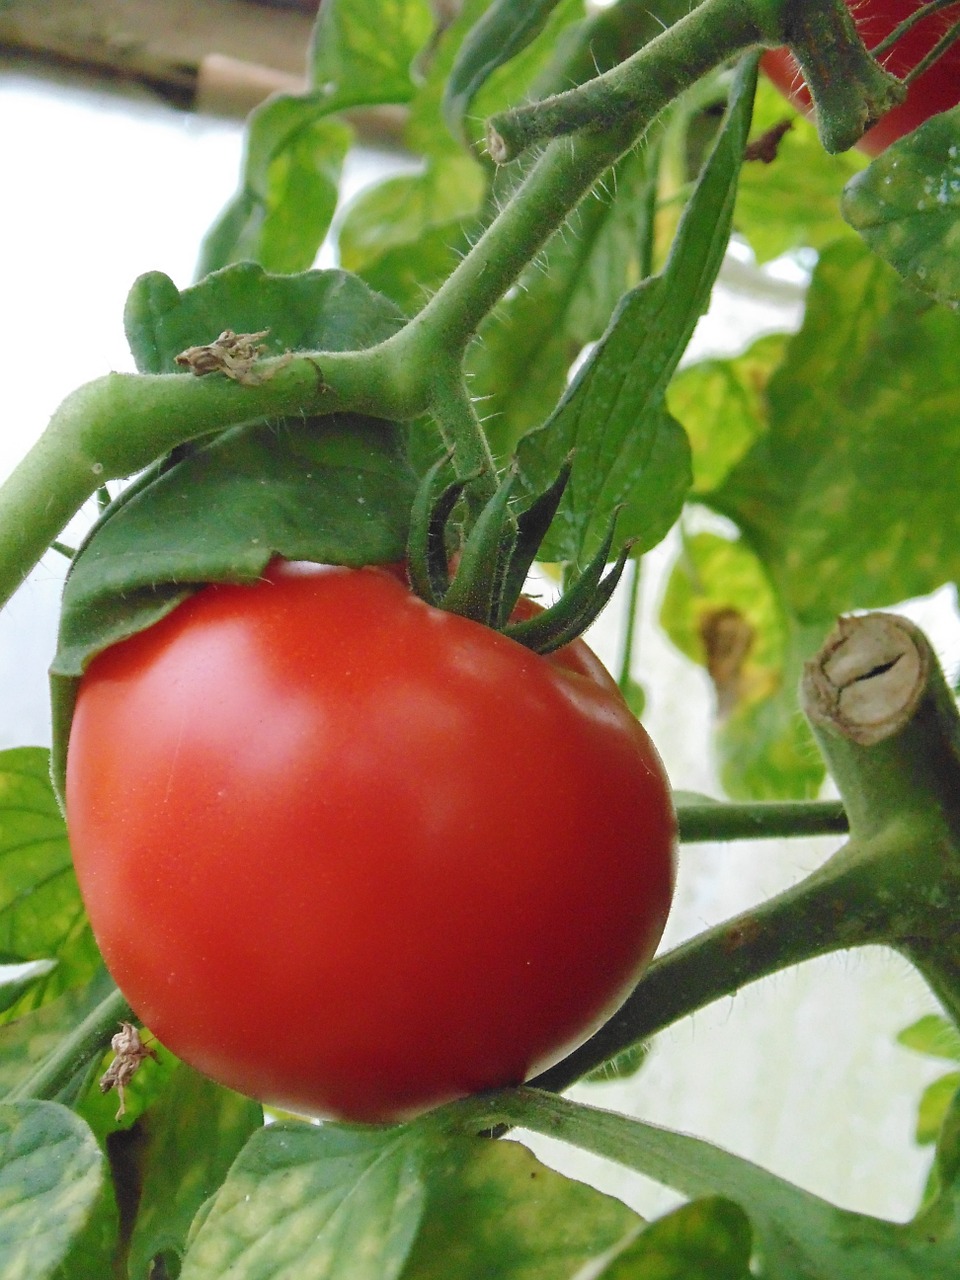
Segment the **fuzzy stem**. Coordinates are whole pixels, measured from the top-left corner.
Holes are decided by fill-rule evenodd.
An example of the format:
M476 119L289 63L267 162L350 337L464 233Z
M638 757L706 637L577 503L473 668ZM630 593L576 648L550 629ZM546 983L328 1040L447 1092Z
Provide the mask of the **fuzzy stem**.
M727 922L702 933L654 962L616 1014L597 1032L569 1056L531 1082L536 1087L561 1091L614 1056L688 1015L758 979L838 949L880 940L886 932L886 917L864 905L860 876L851 872L846 860L833 859L796 886Z
M661 110L702 76L732 56L763 42L769 31L769 23L761 16L769 6L745 3L741 0L704 0L693 11L669 27L625 61L581 86L528 105L498 114L488 122L487 143L491 156L499 165L515 159L533 144L583 130L607 132L625 118L635 116L649 124Z
M444 361L434 376L430 407L447 447L453 450L454 469L459 479L475 476L464 495L475 516L497 489L497 469L467 386L460 361Z
M281 360L263 361L264 380L257 385L241 385L218 374L197 378L184 374L109 374L77 389L60 405L41 437L0 488L0 603L1 607L79 508L109 480L126 478L181 443L221 429L272 417L352 411L388 418L411 419L426 409L428 386L411 384L389 343L358 352L303 354L285 363Z
M877 58L891 48L916 25L925 20L930 16L957 4L957 0L930 0L930 2L921 6L892 29L888 35L871 48L871 54Z
M858 33L853 17L844 4L811 3L807 0L785 0L784 43L791 47L815 104L817 128L824 149L831 154L842 152L855 145L869 127L906 97L906 89L896 77L887 72L868 54Z

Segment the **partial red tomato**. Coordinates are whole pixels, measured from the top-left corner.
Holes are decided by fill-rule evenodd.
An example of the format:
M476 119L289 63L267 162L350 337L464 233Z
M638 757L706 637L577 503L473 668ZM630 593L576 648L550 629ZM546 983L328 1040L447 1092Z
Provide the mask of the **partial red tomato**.
M866 133L858 145L865 153L875 155L934 115L960 104L960 45L958 41L910 86L905 102L891 111L873 128ZM960 21L960 4L920 21L880 59L885 68L901 79L927 54L950 27ZM848 8L853 12L858 30L868 48L873 48L904 20L921 7L919 0L847 0ZM810 113L812 105L810 95L801 77L798 66L787 49L776 49L764 54L761 65L768 78L803 111Z
M473 1091L517 1084L562 1056L615 1010L654 953L668 912L674 877L675 818L658 753L598 661L581 641L545 659L491 629L424 604L389 570L277 565L255 586L207 586L153 627L99 654L81 682L68 750L66 796L69 832L80 886L106 963L139 1017L176 1054L225 1085L284 1107L362 1121L392 1121Z

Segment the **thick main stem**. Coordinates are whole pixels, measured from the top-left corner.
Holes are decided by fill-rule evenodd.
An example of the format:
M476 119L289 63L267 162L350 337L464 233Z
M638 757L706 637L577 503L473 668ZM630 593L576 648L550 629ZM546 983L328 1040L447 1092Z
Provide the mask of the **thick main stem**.
M484 319L605 171L643 135L662 109L680 93L693 85L703 74L758 43L765 26L756 16L763 4L744 4L742 0L705 0L691 14L645 46L636 56L640 73L650 77L651 89L638 104L602 121L603 127L584 132L575 138L556 138L548 145L515 194L432 299L392 342L404 350L407 365L426 374L437 350L453 353L462 351Z

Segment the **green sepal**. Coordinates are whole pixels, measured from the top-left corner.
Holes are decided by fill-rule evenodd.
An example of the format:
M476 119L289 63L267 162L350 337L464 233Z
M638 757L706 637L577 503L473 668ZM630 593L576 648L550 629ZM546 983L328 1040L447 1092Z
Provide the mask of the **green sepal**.
M511 465L469 530L452 578L448 566L447 528L458 499L477 476L456 479L435 496L439 477L450 462L449 452L432 465L419 485L411 513L407 571L412 589L431 605L500 631L537 653L550 653L577 638L596 618L613 595L634 545L628 542L611 569L605 573L614 537L618 508L601 545L571 589L556 604L533 619L510 623L529 571L560 504L572 471L572 452L551 484L517 512L510 505L518 474L517 463Z
M508 508L518 471L513 465L480 512L464 544L455 576L442 602L442 607L447 611L459 614L488 626L495 626L500 619L503 582L516 537L513 519Z
M610 570L603 576L613 542L615 527L614 519L600 548L578 579L553 606L531 619L507 625L504 629L506 635L541 654L552 652L573 641L589 627L609 601L619 581L630 555L632 544L627 544Z
M542 543L558 509L572 471L573 455L571 451L553 483L544 491L535 497L515 518L516 534L511 555L504 574L501 613L498 624L501 628L505 626L521 594L528 575Z
M429 468L418 487L411 510L407 555L408 576L413 591L432 606L439 607L450 585L446 531L447 525L458 500L471 478L458 478L444 488L438 497L434 496L438 478L451 461L452 451L448 451Z

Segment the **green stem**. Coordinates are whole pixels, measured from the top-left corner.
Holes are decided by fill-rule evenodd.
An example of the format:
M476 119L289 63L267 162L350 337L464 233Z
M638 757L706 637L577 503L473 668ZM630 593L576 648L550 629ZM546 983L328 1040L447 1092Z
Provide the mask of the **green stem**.
M6 1099L11 1102L31 1098L54 1099L74 1076L106 1049L121 1022L132 1017L130 1007L119 990L113 990L86 1018L58 1043L56 1047L27 1078L8 1092Z
M871 49L871 53L874 58L878 58L895 44L916 25L932 15L957 4L957 0L930 0L930 2L921 6L890 31L887 36Z
M796 886L727 922L706 931L655 961L617 1013L597 1032L569 1056L531 1082L536 1087L561 1091L612 1057L688 1015L758 979L835 950L882 940L888 932L887 913L866 901L858 862L852 859L835 857Z
M634 559L628 564L626 572L630 575L628 585L623 643L617 685L625 695L631 682L631 671L635 653L637 629L637 618L641 577L641 560Z
M672 101L708 71L740 53L766 41L771 33L767 4L746 4L741 0L703 0L694 10L673 24L627 60L578 87L531 104L495 115L488 123L487 142L489 152L498 164L508 163L536 143L584 130L606 133L626 117L638 117L645 127Z
M704 933L654 961L619 1011L592 1038L534 1082L544 1088L561 1090L627 1048L693 1012L755 980L830 951L870 944L891 946L909 958L924 975L950 1015L960 1020L960 716L930 645L921 631L899 616L874 614L842 618L817 657L806 666L801 692L802 703L839 788L850 823L851 840L814 873L780 895Z
M263 362L268 378L256 385L241 385L215 373L198 379L186 374L148 375L111 373L79 388L60 405L42 436L0 488L0 607L4 604L75 513L106 481L130 476L181 443L227 427L284 415L317 414L348 410L387 418L410 419L425 411L429 387L412 384L389 342L365 351L305 354L288 361Z
M842 152L855 145L869 127L905 98L906 89L898 79L884 70L867 52L857 31L854 18L845 6L799 0L784 0L784 43L790 46L815 104L818 132L824 149L831 154Z
M608 136L577 140L575 145L556 143L548 147L516 193L420 313L392 341L403 347L406 364L421 377L431 377L438 350L452 355L461 354L483 320L608 167L633 143L648 122L631 120L619 124Z
M904 85L910 85L928 71L960 38L960 23L957 23L947 32L909 72L903 79Z
M430 407L446 446L453 451L454 469L458 478L476 477L468 487L465 496L475 516L497 490L497 469L458 360L443 361L434 376Z
M735 804L718 803L682 804L678 806L679 838L682 843L763 839L846 834L849 824L841 801L821 802L766 802Z
M842 618L818 655L806 667L801 687L801 703L849 814L851 832L860 839L869 839L893 830L902 830L907 837L926 831L929 841L952 846L960 873L960 717L934 651L922 631L902 617L879 613Z

